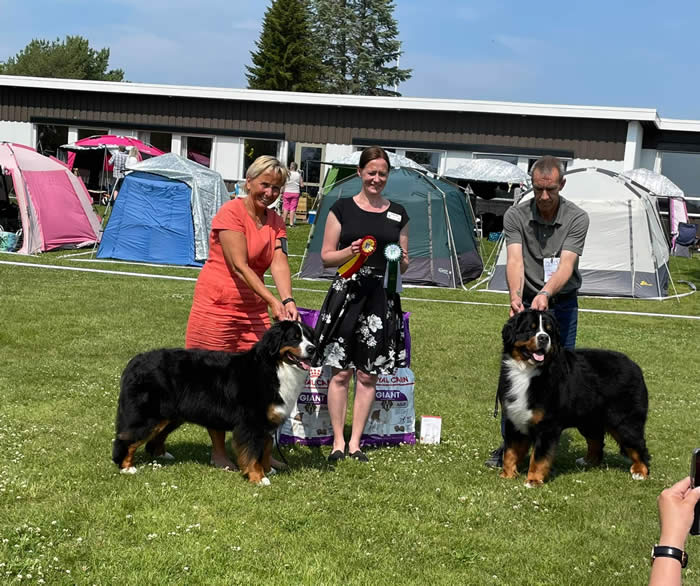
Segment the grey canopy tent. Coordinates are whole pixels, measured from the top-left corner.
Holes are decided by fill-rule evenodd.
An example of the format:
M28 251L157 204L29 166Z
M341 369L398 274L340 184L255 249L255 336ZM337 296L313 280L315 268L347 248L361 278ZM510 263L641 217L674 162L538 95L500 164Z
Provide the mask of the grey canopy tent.
M404 206L410 218L409 229L409 256L411 260L408 271L403 275L403 281L410 284L458 287L480 275L483 266L474 235L474 219L468 200L458 186L437 177L430 177L412 168L392 168L384 193L385 197ZM321 259L321 248L327 215L333 203L341 197L351 197L359 193L361 186L360 178L354 173L344 179L326 187L320 197L316 219L309 237L299 276L303 278L331 278L336 272L335 268L324 269Z
M463 179L471 182L476 181L513 184L525 184L529 182L529 178L528 174L517 166L502 160L494 159L473 159L464 161L457 166L449 169L444 173L446 177L458 179Z

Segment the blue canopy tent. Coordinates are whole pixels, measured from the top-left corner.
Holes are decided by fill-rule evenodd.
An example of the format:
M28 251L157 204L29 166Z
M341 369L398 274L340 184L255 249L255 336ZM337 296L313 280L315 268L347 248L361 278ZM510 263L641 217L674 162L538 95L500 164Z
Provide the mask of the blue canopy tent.
M128 174L123 180L97 254L97 258L114 258L124 260L179 265L201 265L208 257L208 237L213 217L223 203L229 200L228 192L220 174L172 153L149 159L133 166L134 171Z

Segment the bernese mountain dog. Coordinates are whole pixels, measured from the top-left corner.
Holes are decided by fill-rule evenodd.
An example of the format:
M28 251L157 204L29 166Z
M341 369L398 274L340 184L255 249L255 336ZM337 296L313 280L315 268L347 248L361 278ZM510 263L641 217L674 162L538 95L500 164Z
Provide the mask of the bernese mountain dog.
M303 388L315 347L313 330L306 325L296 321L282 321L274 324L250 351L237 354L199 349L159 349L140 354L131 359L122 374L112 458L124 473L136 473L133 461L135 452L143 443L151 457L172 457L165 451L165 440L170 433L185 422L222 430L233 430L233 443L239 469L253 483L270 484L266 475L271 467L272 433L289 415Z
M518 473L518 466L532 448L526 484L530 486L543 484L550 473L560 435L564 429L573 427L578 429L587 441L587 456L577 459L577 465L597 466L602 460L605 433L611 435L620 446L621 453L632 460L630 471L634 479L645 479L649 473L649 458L644 433L648 407L648 393L640 367L626 356L618 352L598 349L566 349L560 346L558 325L552 313L528 309L511 317L502 329L503 355L498 390L498 394L505 420L505 447L501 477L514 479Z

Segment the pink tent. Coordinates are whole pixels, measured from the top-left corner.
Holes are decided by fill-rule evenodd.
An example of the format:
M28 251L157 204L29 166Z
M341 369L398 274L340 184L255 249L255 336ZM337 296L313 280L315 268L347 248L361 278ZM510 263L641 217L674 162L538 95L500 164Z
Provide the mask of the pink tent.
M139 160L164 154L164 152L157 148L134 137L129 136L111 135L96 135L79 140L74 143L67 144L60 147L63 151L68 151L67 158L67 163L69 168L73 168L77 151L90 150L102 150L109 151L109 153L105 152L105 170L111 170L108 161L111 156L117 150L119 146L125 146L128 151L130 147L136 147L138 151L138 156Z
M42 155L28 146L3 142L0 146L0 167L3 174L11 179L22 225L22 244L18 252L22 254L29 254L61 248L74 248L92 245L99 240L100 221L92 207L91 199L82 181L71 173L65 165Z

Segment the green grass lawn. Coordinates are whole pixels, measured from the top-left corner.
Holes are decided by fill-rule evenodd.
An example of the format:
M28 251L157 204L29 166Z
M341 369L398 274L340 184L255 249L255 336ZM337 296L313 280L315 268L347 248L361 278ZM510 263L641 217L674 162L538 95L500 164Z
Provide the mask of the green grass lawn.
M207 431L188 425L172 435L168 447L178 460L166 465L150 464L141 450L137 457L138 475L120 475L110 458L120 373L131 355L154 347L182 345L197 271L77 261L61 252L29 258L0 254L1 261L177 276L183 281L0 264L0 446L0 581L61 584L644 584L648 577L650 548L658 537L656 497L662 489L688 473L691 449L699 446L698 347L700 323L679 318L582 312L579 324L579 345L611 348L626 352L643 367L651 397L646 439L652 456L650 480L633 481L613 442L607 448L603 467L588 471L578 470L574 460L585 453L585 441L573 430L563 436L551 481L539 489L525 489L522 478L507 482L482 463L500 441L498 421L492 416L499 367L500 329L507 316L505 295L421 288L404 290L404 309L411 312L416 413L443 416L442 443L371 450L369 466L347 460L331 470L325 462L329 449L296 448L285 450L292 472L275 476L270 487L251 486L237 474L210 468ZM700 299L694 294L679 301L581 300L581 308L699 316ZM295 280L295 296L302 307L319 308L328 283ZM700 282L700 258L671 260L675 279ZM700 584L700 541L690 537L685 584ZM290 254L302 255L308 225L290 231ZM481 302L493 305L435 303L429 300ZM299 267L300 256L290 257L293 270Z

